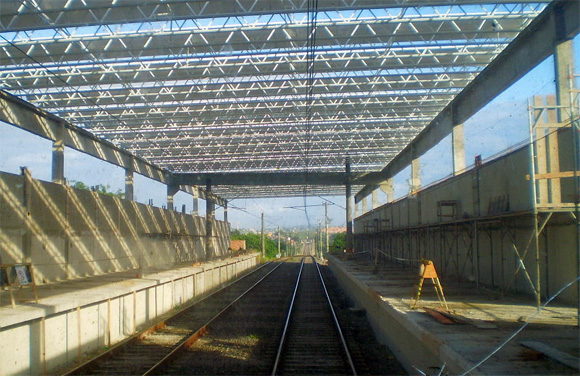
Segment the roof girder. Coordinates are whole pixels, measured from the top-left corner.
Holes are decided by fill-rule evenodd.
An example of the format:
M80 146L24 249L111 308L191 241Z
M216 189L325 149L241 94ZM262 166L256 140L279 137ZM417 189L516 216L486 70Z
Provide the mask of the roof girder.
M430 0L319 0L315 52L307 50L307 0L219 0L190 2L151 0L95 3L78 0L35 0L36 10L9 0L0 17L0 35L15 45L0 41L0 82L28 100L156 163L176 171L299 171L306 168L316 171L342 171L345 154L353 157L353 171L374 172L388 162L438 114L537 15L544 1ZM264 195L269 189L248 188Z
M40 9L34 6L26 7L18 0L4 0L0 26L7 31L43 29L57 27L69 27L91 25L107 25L133 22L133 23L166 21L170 20L201 19L220 17L250 16L276 14L305 13L308 8L308 0L238 0L234 2L230 0L221 0L186 2L178 0L167 0L161 3L157 0L125 0L121 2L113 2L109 5L103 2L72 0L43 0L46 2L50 1L50 7ZM318 11L335 11L428 6L446 6L450 2L445 0L343 0L339 2L332 0L318 0ZM491 4L514 3L514 0L462 0L460 4ZM518 0L517 3L542 3L548 0ZM35 2L42 4L41 0Z

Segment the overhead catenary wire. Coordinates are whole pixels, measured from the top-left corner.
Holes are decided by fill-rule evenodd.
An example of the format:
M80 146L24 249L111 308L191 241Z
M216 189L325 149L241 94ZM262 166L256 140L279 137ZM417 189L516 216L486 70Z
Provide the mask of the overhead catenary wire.
M325 198L319 195L318 197L325 202L327 202L344 210L346 210L347 209L343 206L331 200Z
M303 191L304 211L307 223L309 229L311 225L307 207L308 183L308 176L310 164L310 158L312 123L312 112L314 97L314 83L315 81L314 68L316 57L316 39L318 8L318 0L308 0L307 9L307 26L306 45L307 49L306 58L306 83L305 87L306 91L305 96L304 147L304 186Z
M261 219L261 216L254 214L246 209L244 208L239 207L230 204L228 207L229 208L240 211L253 217L259 219ZM278 224L267 219L264 219L264 221L274 226L278 226Z

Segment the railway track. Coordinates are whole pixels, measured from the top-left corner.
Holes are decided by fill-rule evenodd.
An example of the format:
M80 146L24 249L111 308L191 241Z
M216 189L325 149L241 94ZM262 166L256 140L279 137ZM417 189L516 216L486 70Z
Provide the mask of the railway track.
M310 259L310 263L304 263L297 281L273 368L272 375L302 375L309 374L342 375L357 375L356 368L336 315L318 265L314 259Z
M233 284L229 285L191 306L187 307L168 318L159 322L124 341L75 368L64 373L64 375L145 375L153 372L177 353L187 348L206 331L208 322L232 306L235 301L245 294L283 264L279 263L268 263L241 278Z
M147 375L156 374L315 374L356 375L357 364L365 364L360 356L352 356L345 341L331 304L318 267L311 257L299 262L274 263L238 282L235 289L224 290L171 318L120 346L110 353L104 354L69 373L98 375L123 374Z

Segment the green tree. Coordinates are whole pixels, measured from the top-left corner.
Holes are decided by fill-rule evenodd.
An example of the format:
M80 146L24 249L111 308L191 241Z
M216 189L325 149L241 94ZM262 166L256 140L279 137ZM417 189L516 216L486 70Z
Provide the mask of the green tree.
M101 194L112 196L120 198L125 198L124 192L120 189L115 192L110 191L110 185L99 185L92 187L87 186L84 182L80 181L74 181L73 179L71 186L72 188L88 190L97 192Z
M346 232L342 232L342 233L333 234L329 249L330 252L338 252L342 253L346 247Z
M246 249L257 252L261 252L262 248L261 238L261 234L247 233L242 234L239 230L235 230L231 232L230 238L233 240L246 240ZM278 252L277 239L272 239L266 236L265 239L265 248L266 258L275 258ZM287 249L286 241L281 240L281 250Z

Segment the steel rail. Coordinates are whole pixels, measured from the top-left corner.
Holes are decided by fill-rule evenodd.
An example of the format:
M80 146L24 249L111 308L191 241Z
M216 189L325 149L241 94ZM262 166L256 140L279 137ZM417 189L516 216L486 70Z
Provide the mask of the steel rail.
M97 355L77 366L63 373L62 376L79 375L87 373L93 366L100 362L110 358L122 352L147 335L158 331L164 328L169 320L176 318L183 314L195 305L212 297L228 287L253 275L273 262L269 262L260 266L254 270L236 279L229 282L219 289L204 297L200 300L192 303L175 312L174 314L159 321L145 329L114 345L106 351ZM258 283L283 264L278 265L258 281ZM256 285L255 283L250 289ZM243 295L247 293L246 290Z
M291 300L286 319L280 342L278 348L274 364L271 375L274 376L276 375L282 354L284 343L286 338L293 309L297 294L298 289L301 279L304 263L305 258L302 258L299 271Z
M318 264L314 258L313 259L314 263L316 267L324 292L332 314L333 320L340 338L343 349L353 375L356 376L357 374L348 346L345 339L337 316L334 309L331 299L329 295L321 272Z
M322 288L332 316L335 327L340 338L341 344L347 361L352 374L356 376L357 374L352 357L341 328L335 311L319 267L314 257L312 257L313 262L316 266L317 273L322 285ZM300 269L295 286L294 291L288 311L284 328L278 348L276 357L271 375L274 376L277 374L280 364L283 350L285 344L294 306L296 300L297 294L301 279L304 262L304 257L301 263Z
M176 345L172 351L143 374L142 376L158 374L164 369L173 358L183 351L191 347L196 341L207 333L211 324L219 317L228 310L241 299L279 268L285 262L281 262L264 276L255 283L224 308L194 333L181 341Z

